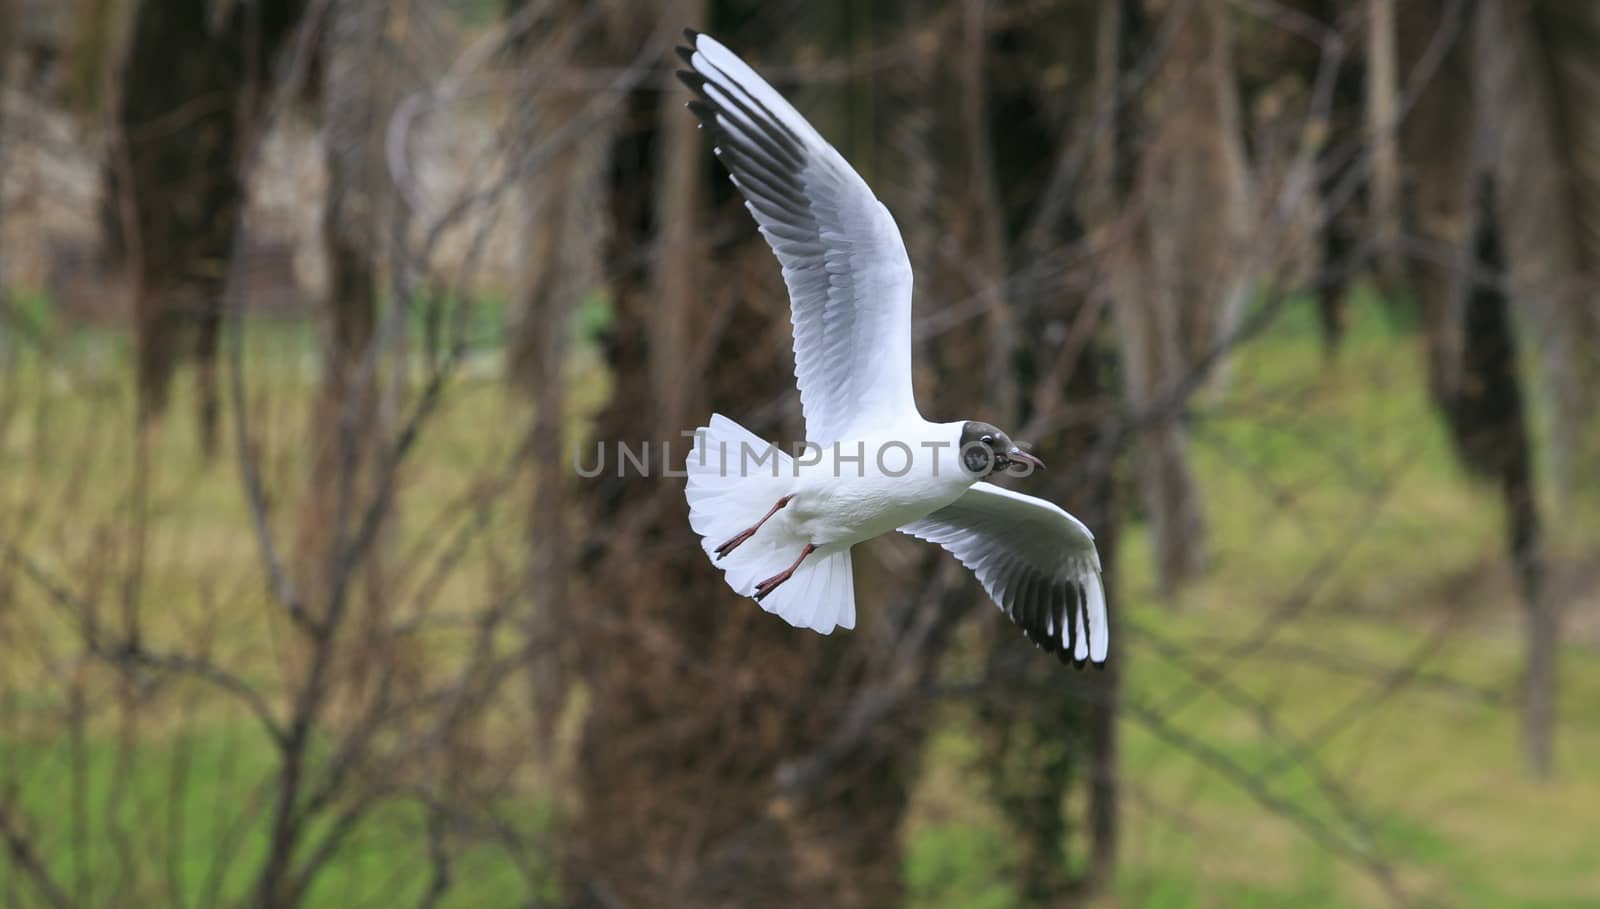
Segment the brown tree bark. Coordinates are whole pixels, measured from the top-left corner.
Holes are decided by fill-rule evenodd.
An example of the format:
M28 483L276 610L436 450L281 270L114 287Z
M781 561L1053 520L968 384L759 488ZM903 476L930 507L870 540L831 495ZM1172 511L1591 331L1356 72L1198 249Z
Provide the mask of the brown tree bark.
M1443 56L1438 71L1417 98L1399 133L1408 187L1402 216L1408 231L1434 246L1435 256L1408 256L1406 277L1420 309L1430 392L1435 402L1451 401L1460 385L1463 341L1463 313L1469 287L1467 273L1472 247L1475 164L1473 144L1474 125L1471 62L1467 46L1458 40ZM1432 37L1437 26L1439 2L1410 7L1400 23L1400 38L1407 57L1415 57Z
M590 705L575 771L582 801L568 876L570 891L581 905L883 906L900 899L899 833L931 716L922 697L960 620L999 621L968 575L927 549L903 581L882 576L868 546L857 548L858 630L825 638L798 632L729 594L684 529L681 481L618 475L614 459L577 489L593 536L581 545L583 609L572 612L580 677ZM612 148L610 262L653 264L614 276L615 325L606 347L617 385L594 433L604 443L649 441L655 468L659 443L674 442L675 460L688 448L677 435L714 408L737 417L759 435L780 440L797 433L788 349L787 307L770 252L752 234L739 199L700 140L678 144L670 117L683 117L677 99L633 98ZM1095 884L1108 878L1115 854L1114 675L1064 683L1062 669L1003 634L995 634L997 660L1041 663L1038 676L1005 672L1008 698L1051 705L1047 712L997 710L995 721L1023 737L1067 743L1072 761L1018 748L1014 760L1038 765L1056 787L1030 802L1025 835L1038 844L1036 870L1044 880L1075 821L1045 812L1069 791L1086 794L1080 814L1092 831ZM911 249L933 246L916 212L932 166L944 166L938 138L971 116L1000 104L1051 105L1035 85L987 89L982 104L941 106L953 89L935 63L960 45L954 27L926 32L927 71L885 91L895 99L894 127L926 132L896 132L889 148L856 155L846 128L829 134L897 213ZM1081 400L1109 374L1099 352L1066 371L1052 333L1087 305L1052 287L1019 295L1029 320L997 354L984 332L944 332L918 360L923 374L947 373L935 399L946 418L995 405L965 367L1004 369L1011 380ZM1000 230L1017 234L1045 175L1017 142L994 145L990 162ZM915 261L924 282L918 320L961 317L939 288L1008 283L1006 274L939 276L939 255ZM848 102L850 117L816 114L817 123L866 123L879 97L834 85L800 104L810 114ZM704 239L671 265L646 256L672 242L743 235L708 248ZM681 148L694 160L698 188L675 186ZM1078 490L1070 501L1111 534L1110 519ZM873 18L880 42L917 16ZM1028 121L1050 143L1060 138L1060 121L1037 115ZM810 20L784 23L790 41L808 41ZM1051 223L1047 243L1068 242L1077 228ZM661 411L680 408L686 425L663 423ZM1041 54L1049 39L1014 29ZM860 19L812 7L828 23ZM957 167L985 160L965 145ZM670 297L684 286L696 289L691 305ZM664 311L679 314L671 331L658 330ZM1086 884L1050 877L1053 892ZM1088 497L1110 492L1104 475ZM971 222L943 211L963 231Z
M6 172L7 160L6 142L7 138L5 117L6 107L4 100L9 84L12 61L11 49L14 41L15 23L10 9L12 0L0 0L0 173ZM0 250L0 314L9 315L9 277L6 265L4 250ZM4 199L0 197L0 225L3 225L5 216Z
M1109 245L1102 258L1117 328L1126 400L1137 411L1161 407L1189 372L1195 344L1206 349L1214 342L1215 317L1229 292L1235 227L1217 227L1217 214L1235 208L1232 192L1213 199L1206 190L1236 180L1239 163L1227 151L1230 141L1218 127L1223 90L1209 61L1219 48L1214 32L1221 12L1190 4L1171 9L1155 4L1160 15L1185 17L1150 89L1162 103L1118 125L1124 136L1102 139L1096 194L1088 207L1097 232ZM1207 550L1203 499L1190 463L1188 432L1178 412L1157 413L1135 444L1136 469L1155 554L1158 585L1164 596L1174 597L1185 581L1205 570ZM1121 3L1102 10L1127 27L1144 19L1148 10ZM1106 170L1109 159L1128 169L1120 179ZM1226 225L1236 224L1240 214L1222 217Z
M199 365L199 414L202 442L208 451L215 447L218 407L215 368L224 276L244 203L244 144L254 140L265 105L271 62L303 10L303 0L274 3L232 3L220 23L209 0L138 3L121 82L123 89L116 113L117 134L106 174L107 227L115 247L126 253L131 262L141 422L147 422L163 411L176 365L189 354Z
M874 569L871 546L857 550L858 629L825 637L794 629L730 593L685 526L682 481L661 475L660 445L670 442L675 470L689 447L679 435L716 409L736 417L758 435L779 441L797 436L794 402L786 297L774 261L675 92L633 96L611 150L612 233L607 261L650 264L620 271L610 283L617 314L606 352L617 384L594 432L606 445L650 443L652 476L616 476L617 462L576 489L593 536L582 544L581 610L571 611L581 679L590 704L575 770L581 803L567 880L578 905L700 906L880 906L897 904L901 891L900 831L930 715L920 696L934 674L950 632L979 596L966 577L955 594L943 585L960 574L917 572L900 584ZM680 251L671 263L660 257L669 244ZM797 38L809 23L785 23ZM661 331L666 312L681 321ZM697 23L718 34L717 21ZM848 135L833 134L848 151Z
M1318 191L1324 210L1320 234L1321 256L1315 283L1324 354L1330 358L1340 349L1348 326L1346 292L1361 261L1355 259L1360 253L1363 216L1370 217L1364 210L1368 193L1360 189L1348 198L1340 198L1352 164L1346 152L1359 143L1365 98L1366 68L1361 60L1346 57L1339 63L1326 122L1322 124L1327 137L1315 164L1320 177ZM1344 33L1339 12L1349 8L1332 0L1317 0L1309 13L1336 35ZM1298 65L1310 84L1325 48L1318 48L1318 58Z
M992 399L987 405L1006 415L1017 411L1018 393L1010 359L1017 342L1012 300L1007 293L1009 250L1006 212L1000 184L990 112L992 94L985 77L990 64L990 26L988 19L989 0L961 0L962 25L959 58L960 135L964 136L962 159L975 224L968 245L978 277L977 292L985 310L986 350L982 352L984 382Z
M1348 320L1345 292L1371 255L1365 239L1373 235L1367 222L1368 180L1351 177L1354 172L1368 168L1366 119L1367 99L1365 58L1351 49L1363 46L1361 29L1366 26L1365 5L1336 0L1295 0L1285 5L1301 24L1301 28L1251 32L1242 52L1233 56L1244 118L1248 120L1256 184L1264 189L1256 197L1256 218L1275 226L1265 228L1258 222L1254 233L1265 238L1309 226L1317 249L1310 273L1303 276L1316 300L1323 354L1331 362L1342 345ZM1316 188L1316 198L1296 201L1301 213L1275 216L1269 209L1272 197L1282 200L1301 181ZM1324 108L1317 104L1316 87L1328 67L1333 66L1332 85ZM1303 161L1299 147L1310 137L1316 137L1315 153ZM1233 358L1226 358L1217 368L1226 369Z
M1589 4L1485 0L1480 4L1473 60L1482 115L1492 127L1484 136L1496 178L1496 201L1510 276L1532 337L1538 377L1550 399L1548 471L1557 518L1565 506L1577 466L1595 460L1593 397L1600 375L1600 360L1591 353L1600 341L1600 175L1600 10ZM1552 530L1573 523L1557 520Z
M523 224L527 244L517 303L509 328L508 378L533 406L527 447L532 475L526 526L528 561L524 579L528 607L527 634L548 657L530 666L530 700L537 730L536 745L548 759L570 688L572 654L566 645L571 622L573 549L570 543L570 450L565 447L568 387L564 374L574 314L586 294L603 292L605 247L608 232L610 149L616 118L606 117L531 173L523 185L528 214ZM584 66L605 62L604 36L599 24L579 14L580 2L553 13L556 29L529 29L512 46L516 61L529 72L566 63ZM532 154L543 136L571 125L595 99L586 91L535 86L518 114L521 154ZM507 6L507 21L517 23L531 12L526 0L516 0Z
M1600 12L1589 6L1553 2L1511 3L1489 0L1479 4L1472 52L1483 143L1494 187L1481 218L1491 226L1515 308L1515 325L1532 340L1505 352L1507 378L1521 400L1524 373L1514 368L1517 351L1534 359L1533 371L1549 400L1545 468L1552 514L1542 521L1529 450L1495 463L1507 512L1509 545L1519 574L1527 621L1524 711L1524 748L1530 768L1542 778L1553 771L1560 608L1546 553L1564 548L1563 534L1577 523L1564 518L1576 464L1593 463L1594 389L1600 380L1600 362L1591 353L1600 337L1600 307L1595 301L1600 282L1600 162ZM1506 418L1524 439L1529 435L1521 409Z
M770 341L781 325L772 281L746 306L730 296L739 275L770 264L770 254L747 243L717 256L724 280L706 283L697 305L654 299L662 262L649 255L657 228L676 218L698 223L691 189L668 195L687 209L669 210L659 192L666 174L702 182L710 177L710 153L670 139L690 114L666 102L674 93L665 81L661 91L630 95L611 150L609 261L637 263L610 281L616 319L605 350L615 381L611 401L598 417L594 435L612 456L605 471L577 488L593 535L580 550L582 610L570 611L579 674L590 700L574 772L580 801L567 875L571 901L580 906L724 905L749 896L751 881L762 880L768 905L789 905L796 899L798 870L782 860L788 836L768 813L775 754L799 731L785 722L782 704L767 681L780 676L801 691L822 642L801 636L729 594L684 524L681 483L662 477L661 446L670 446L669 468L688 451L677 429L662 433L659 412L667 397L660 376L677 385L678 405L702 417L714 398L718 408L741 416L756 412L766 397L782 392L786 373ZM650 446L651 476L619 475L617 445ZM610 41L612 58L628 59L638 52L652 21ZM670 306L692 321L664 338L654 335L656 306ZM725 204L716 224L734 227L743 210ZM701 269L705 249L670 267ZM702 164L689 169L673 158L697 151ZM750 429L771 437L774 426L749 421Z
M1527 763L1537 777L1546 778L1552 773L1556 688L1555 662L1560 626L1547 590L1542 524L1533 467L1533 448L1527 424L1510 299L1497 283L1480 279L1469 293L1464 318L1463 382L1448 411L1465 461L1499 485L1505 514L1507 545L1524 603L1527 627L1524 691L1524 744ZM1506 272L1502 236L1494 206L1492 180L1481 179L1474 242L1474 264L1483 275L1498 276Z
M1019 895L1024 905L1061 905L1087 900L1112 880L1117 855L1116 669L1087 674L1069 673L1001 633L989 641L987 690L979 696L978 722L990 793L1013 831ZM1053 17L1031 18L993 37L1010 62L1040 72L1064 59L1090 62L1071 70L1067 81L1045 90L1030 80L996 89L990 103L1005 116L990 123L997 150L996 171L1020 261L1035 263L1086 242L1085 226L1109 211L1108 195L1074 194L1059 169L1073 158L1065 153L1052 163L1038 148L1072 148L1073 137L1099 123L1101 141L1115 146L1132 138L1130 110L1108 101L1143 39L1143 19L1135 2L1133 9L1099 7L1096 30L1082 29L1083 7L1070 7ZM1117 391L1111 381L1114 343L1098 288L1086 288L1072 280L1042 279L1014 284L1018 329L1010 362L1019 392L1017 411L1006 419L1055 461L1074 468L1035 477L1026 491L1060 503L1093 527L1106 579L1114 590L1117 529L1109 462L1092 467L1090 453L1101 445L1102 418L1114 412ZM1083 182L1086 188L1108 178L1125 193L1132 176L1113 164L1122 151L1101 147ZM1080 874L1064 859L1080 836L1089 844ZM1068 407L1098 416L1059 426L1057 409ZM1050 197L1057 191L1073 201L1055 207ZM1048 435L1034 432L1035 425L1051 425Z
M399 254L394 241L405 236L403 212L393 201L384 151L385 132L402 82L393 60L396 22L404 20L407 5L380 0L333 0L326 10L317 51L327 187L323 202L322 235L328 272L327 296L322 305L321 376L308 430L310 463L306 494L299 508L294 570L305 617L293 627L299 633L287 657L293 693L290 727L282 744L266 854L256 886L258 904L265 909L299 905L307 884L302 857L312 822L302 803L317 771L311 740L326 716L340 709L359 716L381 688L375 681L388 654L367 642L351 648L351 627L382 628L390 605L383 588L386 531L393 519L392 498L379 509L386 419L382 400L383 366L380 331L379 298L384 289L381 266ZM370 515L381 515L367 544L357 551L355 543Z
M1394 0L1366 0L1366 114L1368 138L1372 152L1371 203L1373 228L1376 235L1379 265L1385 277L1392 283L1399 278L1398 228L1401 181L1397 134L1400 104L1396 12Z
M1405 213L1408 229L1434 246L1434 256L1409 258L1410 279L1422 313L1431 396L1444 417L1460 461L1471 475L1497 484L1505 511L1507 553L1517 574L1527 625L1524 703L1524 744L1530 771L1541 778L1550 774L1554 730L1555 650L1559 635L1558 617L1549 599L1533 453L1510 299L1497 283L1503 275L1527 274L1540 266L1519 265L1505 235L1509 221L1494 202L1493 171L1507 167L1492 138L1506 129L1493 107L1496 61L1484 59L1505 35L1496 29L1492 42L1482 30L1475 49L1470 26L1444 56L1440 71L1419 97L1400 134L1412 190ZM1427 9L1410 8L1400 23L1402 43L1418 43L1429 36ZM1485 18L1476 28L1487 29L1494 20ZM1514 293L1538 293L1525 285Z
M381 266L399 253L392 241L403 235L402 210L394 201L385 158L385 131L399 91L390 43L394 19L405 14L383 0L335 0L329 8L320 45L321 106L328 185L323 204L322 235L328 272L327 298L324 302L320 389L310 429L313 462L310 489L302 519L300 549L304 584L311 604L321 604L334 581L336 552L373 493L368 480L383 436L382 383L384 364L375 348L380 319L379 300L384 291ZM376 579L379 560L375 554L368 562Z

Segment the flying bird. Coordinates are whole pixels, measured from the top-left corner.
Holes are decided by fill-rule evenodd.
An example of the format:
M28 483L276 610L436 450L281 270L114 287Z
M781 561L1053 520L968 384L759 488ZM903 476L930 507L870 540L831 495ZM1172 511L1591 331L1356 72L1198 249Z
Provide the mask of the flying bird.
M715 150L778 259L790 297L797 379L805 422L806 447L792 454L781 451L719 413L698 430L686 463L689 522L731 588L794 625L822 632L855 626L852 545L894 530L940 545L972 571L990 596L1033 643L1070 663L1104 665L1109 650L1106 599L1094 537L1083 523L1056 505L984 481L996 471L1030 471L1045 465L993 425L974 420L937 423L924 420L914 401L911 368L912 269L895 220L857 172L782 96L726 46L690 29L679 54L690 66L678 76L699 97L687 105L714 138Z

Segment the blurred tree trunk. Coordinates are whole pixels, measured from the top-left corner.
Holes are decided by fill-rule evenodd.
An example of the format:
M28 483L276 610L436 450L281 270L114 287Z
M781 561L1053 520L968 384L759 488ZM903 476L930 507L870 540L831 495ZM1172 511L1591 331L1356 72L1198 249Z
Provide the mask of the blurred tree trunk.
M979 352L989 405L1007 416L1017 411L1017 389L1011 361L1016 344L1013 308L1008 292L1009 272L1008 227L990 124L991 105L1005 106L1005 99L994 97L988 86L990 28L987 20L988 0L961 0L962 21L958 84L960 93L960 135L964 138L963 161L975 226L967 247L971 250L979 282L977 292L985 312L987 349ZM1003 141L1015 141L1015 137L1007 136Z
M1524 740L1527 762L1536 775L1546 778L1552 770L1555 694L1555 658L1560 629L1547 590L1542 542L1543 532L1534 477L1532 443L1528 432L1510 300L1499 282L1506 271L1501 235L1492 201L1492 180L1483 177L1480 181L1473 263L1482 277L1473 283L1464 314L1463 382L1449 410L1466 462L1500 486L1505 517L1508 548L1524 602L1527 624L1524 705Z
M1089 180L1100 189L1084 193L1080 219L1092 236L1105 230L1110 216L1107 194L1129 192L1132 187L1132 160L1128 155L1137 134L1138 115L1132 103L1118 103L1123 75L1134 67L1148 28L1136 0L1098 0L1092 58L1094 62L1091 103L1096 122L1107 116L1109 124L1090 147ZM1120 847L1120 812L1118 714L1123 658L1108 664L1100 681L1087 686L1091 695L1087 708L1090 767L1088 816L1091 847L1088 877L1089 892L1103 891L1114 878ZM1115 482L1108 462L1102 475L1089 477L1086 486L1094 491L1089 506L1100 512L1097 539L1113 623L1121 607L1110 605L1122 601L1114 594L1122 510L1115 505ZM1098 385L1087 390L1091 398L1108 402L1116 397L1127 398L1128 371L1119 340L1116 350L1101 355L1115 364L1085 364L1080 382ZM1108 281L1097 285L1089 294L1089 303L1116 306L1116 286ZM1104 387L1103 371L1114 371L1118 377L1109 388Z
M1310 273L1277 271L1278 278L1306 279L1315 295L1323 357L1330 362L1341 346L1347 326L1346 290L1368 254L1362 235L1369 232L1363 219L1368 180L1352 178L1353 171L1368 165L1365 120L1367 96L1364 58L1348 49L1362 45L1360 27L1365 27L1364 6L1337 0L1295 0L1283 6L1302 22L1294 29L1269 28L1248 33L1243 52L1230 57L1235 61L1239 93L1254 163L1256 233L1269 246L1278 232L1316 234L1278 245L1281 252L1293 258L1304 256ZM1325 109L1316 104L1315 87L1329 65L1334 67L1332 88ZM1293 207L1273 213L1274 201L1293 200ZM1302 185L1315 188L1314 198L1299 199ZM1307 142L1315 142L1315 152L1305 159L1302 152ZM1227 370L1234 357L1217 364L1218 371ZM1279 263L1257 262L1263 272Z
M661 474L678 466L688 449L676 426L661 434L662 375L692 395L678 402L703 417L710 401L732 415L754 414L767 397L782 391L785 375L769 341L781 326L769 282L746 308L729 295L745 270L771 264L765 250L701 248L670 268L701 268L714 251L722 279L702 282L697 305L655 299L653 288L673 283L658 275L664 260L650 255L658 230L674 221L680 238L699 221L694 188L665 186L666 174L701 183L709 177L710 151L692 144L694 123L664 72L658 91L633 92L620 116L611 150L609 262L627 263L610 281L616 316L604 351L615 382L610 401L598 416L593 436L610 456L606 470L578 487L590 531L580 553L582 609L570 611L578 673L590 698L574 773L581 806L570 845L567 897L575 907L733 904L759 878L772 906L790 904L797 872L785 858L784 837L767 812L774 752L790 735L761 681L778 674L800 691L821 642L799 635L728 592L683 521L682 482ZM656 22L653 18L613 26L608 50L615 61L639 54ZM648 477L618 469L618 445L649 446L651 465ZM691 323L663 338L654 335L660 305L684 313ZM744 211L727 204L716 223L732 231ZM720 852L731 873L713 876ZM673 21L711 26L671 10ZM770 436L774 427L749 421L751 430ZM693 154L701 161L693 168L678 159ZM662 445L672 454L661 464Z
M397 60L411 14L407 4L384 0L332 0L319 47L319 78L324 157L328 182L322 210L322 235L328 272L327 298L323 308L321 383L311 422L311 489L304 508L299 543L306 591L311 603L321 603L349 580L341 552L377 491L373 478L382 452L391 399L386 397L384 346L395 347L399 338L380 338L380 298L403 288L386 286L384 267L400 268L406 209L396 201L386 158L386 131L406 79ZM374 545L363 561L366 601L376 609L382 602L383 545Z
M17 26L10 9L10 0L0 0L0 88L4 88L8 83L9 70L11 65L11 51L13 43L13 37ZM0 114L3 114L3 107L0 107Z
M946 594L942 580L960 576L953 565L914 585L879 576L865 551L856 564L860 628L826 637L797 630L730 593L685 526L682 481L660 471L677 470L689 446L679 433L704 419L714 405L765 437L780 441L794 395L786 300L777 267L675 91L635 93L620 121L611 152L612 233L606 260L628 264L610 282L617 313L606 351L616 385L594 431L613 456L605 471L578 487L591 536L581 546L583 609L572 611L578 671L590 704L574 771L581 802L567 879L574 903L583 906L888 906L901 899L900 831L930 715L920 701L957 620L972 613L973 588ZM651 476L618 476L615 443L651 444ZM805 41L840 8L810 7L803 18L781 22L789 41ZM666 15L738 38L684 9ZM737 9L718 7L729 22L742 20ZM617 41L623 60L639 47ZM671 460L659 461L662 444L671 443Z
M112 67L128 17L137 4L126 0L86 0L75 5L66 66L64 93L68 103L74 110L103 114L115 96Z
M1422 323L1430 392L1435 403L1451 401L1461 383L1463 317L1472 244L1474 167L1472 75L1467 47L1458 40L1444 55L1438 71L1417 98L1398 135L1407 166L1404 217L1407 231L1432 246L1432 256L1407 256L1409 285L1416 297ZM1399 24L1401 45L1407 58L1414 59L1434 35L1442 3L1434 0L1407 9Z
M8 89L16 24L10 8L13 0L0 0L0 174L10 173L7 167L6 94ZM4 249L0 249L0 318L9 318L9 276ZM6 212L4 194L0 191L0 227L3 227Z
M533 474L526 529L529 558L525 576L529 615L528 633L546 656L529 668L531 703L538 730L536 746L548 752L568 691L571 656L566 646L571 604L567 450L564 446L568 389L564 374L575 312L585 295L603 290L608 201L609 153L615 124L608 117L529 174L524 190L527 199L526 250L518 301L509 329L508 378L533 406L528 450ZM604 37L600 22L580 14L575 2L553 14L555 30L533 29L513 46L519 66L526 72L570 62L580 66L604 62ZM530 86L531 94L519 112L520 154L534 154L541 137L572 123L592 100L588 92ZM507 5L508 22L530 14L529 0L515 0Z
M1339 198L1345 181L1349 179L1352 163L1360 163L1360 156L1346 154L1361 143L1361 121L1366 93L1367 71L1363 61L1346 56L1339 63L1326 123L1312 125L1323 128L1326 138L1316 161L1319 202L1323 208L1320 235L1320 260L1315 282L1324 353L1330 357L1341 347L1348 325L1347 290L1363 254L1361 235L1367 199L1367 181L1361 181L1359 190L1345 198ZM1334 34L1342 36L1347 31L1339 14L1344 5L1330 0L1318 0L1311 14ZM1331 49L1318 46L1316 58L1298 67L1311 85L1322 55ZM1397 218L1398 196L1388 215ZM1390 144L1398 146L1398 139L1391 136Z
M14 0L0 0L0 176L11 173L8 151L7 108L6 100L12 65L12 50L16 42L16 23L11 10ZM10 274L7 250L0 243L0 367L10 364L10 354L6 347L10 342L6 337L13 329L12 322ZM4 236L4 227L7 214L3 182L0 182L0 236Z
M1600 359L1593 354L1600 341L1600 6L1549 0L1518 2L1483 0L1478 23L1474 73L1479 77L1490 158L1496 176L1496 199L1513 288L1532 338L1542 383L1550 400L1548 470L1558 517L1568 500L1575 469L1599 456L1585 431L1595 426L1594 391L1600 383Z
M1552 770L1557 651L1561 606L1548 579L1545 552L1564 548L1560 535L1574 523L1564 515L1579 465L1594 464L1595 389L1600 382L1600 359L1593 354L1600 341L1600 281L1600 10L1592 4L1483 0L1479 9L1473 54L1485 154L1494 176L1493 217L1521 327L1530 337L1519 349L1534 358L1549 406L1547 475L1555 514L1541 525L1531 481L1523 480L1530 453L1501 464L1513 557L1518 567L1529 622L1524 717L1527 760L1535 773L1546 777ZM1552 538L1546 545L1540 528L1548 529Z
M239 173L245 144L254 140L267 99L270 64L304 8L303 0L268 3L236 2L220 17L209 0L138 3L122 77L116 120L118 132L106 173L107 228L114 248L126 254L132 264L141 422L161 414L176 365L189 346L198 364L200 436L207 451L214 449L218 406L215 372L224 276L243 208L246 175Z
M1083 673L1069 670L1003 634L992 640L987 656L989 671L977 714L990 793L1016 835L1012 856L1022 906L1083 905L1106 888L1115 876L1119 834L1117 699L1125 650L1120 650L1102 671ZM1109 465L1043 477L1043 486L1027 491L1062 504L1093 529L1110 598L1114 596L1119 526ZM1059 395L1073 406L1100 413L1114 412L1113 344L1098 330L1074 362ZM1091 295L1058 288L1023 312L1024 337L1044 338L1059 334L1063 326L1080 324L1095 303ZM1089 465L1105 427L1093 419L1069 424L1040 446L1062 464ZM1056 345L1028 344L1020 363L1024 413L1030 413L1060 353ZM1077 842L1087 843L1087 854L1073 855Z
M1366 0L1366 108L1368 137L1372 151L1371 207L1380 271L1393 284L1399 277L1399 233L1400 169L1396 133L1399 122L1399 87L1395 0Z
M988 651L988 691L981 695L978 717L989 791L1017 837L1010 852L1022 906L1081 905L1106 889L1115 876L1119 836L1118 738L1116 702L1126 648L1118 651L1104 669L1086 674L1070 670L1001 634ZM1109 591L1114 591L1119 526L1109 470L1061 476L1027 492L1061 503L1093 529ZM1074 405L1091 407L1115 400L1109 345L1095 340L1084 350L1065 385L1064 394ZM1055 436L1046 448L1062 463L1086 464L1098 442L1098 426L1077 424ZM1069 321L1082 315L1082 308L1093 305L1089 297L1065 297L1050 300L1051 317ZM1087 854L1073 855L1077 842L1087 843Z
M1191 367L1215 347L1230 340L1255 289L1260 263L1252 253L1255 190L1244 144L1244 122L1235 70L1230 6L1221 0L1201 0L1179 36L1172 64L1187 64L1189 72L1171 87L1184 98L1178 111L1163 120L1179 150L1171 164L1170 193L1157 192L1152 224L1158 229L1174 222L1160 211L1165 205L1191 229L1156 243L1177 265L1165 283L1169 292L1177 291L1173 304L1181 319L1186 363ZM1219 368L1211 382L1215 386L1225 375ZM1157 143L1167 138L1158 132Z
M1493 137L1506 129L1494 111L1469 29L1445 52L1440 70L1420 94L1400 133L1409 186L1405 215L1408 231L1429 245L1427 254L1408 257L1410 280L1422 314L1431 397L1446 420L1457 455L1469 474L1498 484L1506 516L1508 554L1515 569L1527 619L1528 658L1525 667L1524 742L1531 771L1541 777L1550 771L1555 676L1554 663L1558 629L1545 582L1542 533L1533 466L1533 447L1525 416L1524 393L1509 299L1498 283L1504 273L1518 274L1514 251L1506 240L1505 219L1491 203L1492 181L1485 175L1500 162ZM1420 47L1438 26L1440 10L1409 7L1399 21L1401 46ZM1490 40L1495 47L1507 36L1497 28Z
M990 113L982 127L991 151L964 156L967 166L989 166L987 180L968 174L967 184L993 183L1000 229L995 267L1021 262L1019 275L988 275L1006 293L1013 321L1004 358L1017 396L1000 419L1057 461L1080 470L1035 476L1028 491L1061 503L1093 527L1107 578L1114 577L1116 528L1110 469L1086 468L1105 428L1101 421L1116 410L1104 309L1082 276L1042 267L1084 244L1086 218L1076 199L1097 176L1080 174L1080 136L1093 133L1099 118L1101 64L1113 85L1138 37L1138 19L1125 35L1119 10L1100 22L1109 30L1083 29L1084 18L1096 15L1091 4L1070 4L1042 16L1007 17L1010 26L985 30L991 77L983 104ZM1115 709L1116 670L1080 675L1018 643L1001 625L990 625L987 634L985 690L978 697L977 738L989 794L1010 826L1020 903L1044 907L1087 900L1114 875L1117 846L1117 813ZM995 407L987 388L980 388L970 407ZM1060 425L1064 407L1094 415ZM1018 73L1050 73L1048 83ZM1084 841L1088 854L1069 857ZM1097 41L1108 41L1102 62ZM1015 7L994 10L997 19Z
M308 879L295 868L312 829L312 815L301 805L313 775L313 734L326 714L341 709L354 716L376 709L369 699L383 696L374 676L382 670L381 648L352 647L344 660L349 627L380 628L389 605L383 591L385 540L394 510L392 502L378 512L381 455L385 442L380 346L395 341L380 337L379 298L384 289L380 264L392 261L405 228L400 207L392 202L383 138L402 79L392 60L396 35L405 27L406 6L383 0L332 0L324 14L317 59L327 185L321 227L328 272L327 300L323 301L320 387L310 413L308 489L299 507L294 569L306 616L288 658L293 697L289 731L280 744L279 767L267 853L256 885L258 904L266 909L298 905ZM358 555L353 544L369 513L386 515Z
M1228 139L1219 132L1218 105L1224 94L1207 63L1219 48L1214 34L1221 11L1189 3L1163 14L1185 16L1150 89L1164 102L1156 112L1120 117L1116 136L1106 139L1098 155L1097 198L1089 203L1090 219L1105 250L1102 261L1116 322L1126 399L1136 413L1151 420L1134 444L1136 469L1154 551L1159 590L1169 599L1206 565L1207 539L1202 497L1190 463L1188 434L1180 407L1170 398L1190 370L1191 352L1185 340L1199 313L1225 296L1217 256L1229 257L1234 220L1219 229L1216 214L1230 212L1230 199L1207 196L1207 189L1228 186ZM1139 43L1147 10L1131 2L1101 7L1118 25L1101 25L1119 36L1107 39L1120 49ZM1110 161L1127 170L1120 177L1110 172ZM1151 1L1152 11L1162 12L1167 4ZM1214 337L1207 331L1201 343L1209 346Z

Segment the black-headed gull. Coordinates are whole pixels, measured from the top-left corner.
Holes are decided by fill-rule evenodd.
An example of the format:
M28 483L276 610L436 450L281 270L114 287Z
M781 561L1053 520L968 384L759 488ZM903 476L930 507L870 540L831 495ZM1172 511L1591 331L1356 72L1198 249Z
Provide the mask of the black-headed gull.
M1044 465L994 426L976 421L933 423L922 418L913 397L911 366L912 269L894 219L853 168L779 93L725 46L704 34L688 31L681 79L700 97L688 105L715 138L715 149L780 263L790 296L797 378L805 421L807 445L791 456L718 413L698 431L686 467L690 524L731 587L795 626L826 632L855 625L851 546L894 529L942 546L975 573L987 592L1034 643L1066 662L1103 664L1109 651L1106 600L1093 535L1079 520L1049 502L982 481L991 473L1018 464L1030 469Z

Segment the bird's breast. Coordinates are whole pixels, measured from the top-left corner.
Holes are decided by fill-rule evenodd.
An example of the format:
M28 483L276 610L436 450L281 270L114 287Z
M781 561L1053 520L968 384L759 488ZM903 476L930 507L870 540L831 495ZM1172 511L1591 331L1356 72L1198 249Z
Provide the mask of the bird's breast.
M819 463L802 468L796 487L793 503L796 529L818 545L849 545L882 534L916 520L954 501L971 485L971 478L944 462L900 458L897 449L878 459L870 446L863 461L853 460L854 449L847 447L842 458L824 456Z

